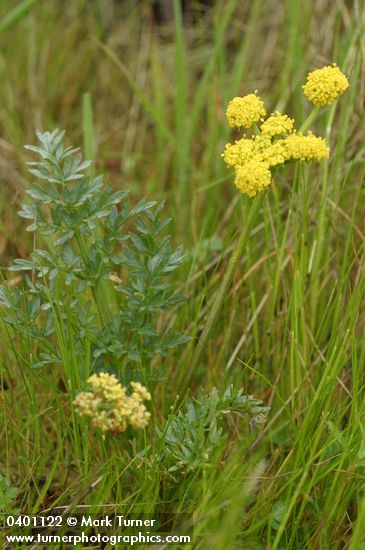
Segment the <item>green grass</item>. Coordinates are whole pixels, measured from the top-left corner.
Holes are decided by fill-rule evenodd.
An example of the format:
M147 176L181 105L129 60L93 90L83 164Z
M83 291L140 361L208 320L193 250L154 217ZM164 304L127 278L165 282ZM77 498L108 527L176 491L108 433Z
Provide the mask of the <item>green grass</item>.
M88 158L95 159L97 172L105 171L115 189L130 189L133 203L141 197L166 200L174 242L185 244L186 259L176 276L176 286L188 295L188 301L161 315L161 326L172 325L192 336L192 342L159 362L168 368L168 381L156 386L153 423L162 427L184 381L188 380L193 395L199 387L224 389L232 382L272 407L266 422L250 431L245 420L234 417L210 468L189 475L167 474L160 466L161 445L152 428L134 439L103 438L84 423L79 430L68 389L79 387L80 375L76 350L65 349L62 322L57 337L64 363L31 370L31 344L1 323L0 340L0 469L18 490L17 507L27 514L63 505L74 511L84 504L105 514L109 504L122 504L124 513L169 511L194 513L196 548L237 549L365 549L365 487L364 298L365 294L364 159L364 5L360 0L346 4L322 0L306 2L218 1L192 24L183 20L178 1L174 1L174 19L163 26L151 22L149 2L89 2L20 2L17 9L10 0L3 0L0 9L0 127L1 267L11 286L21 284L18 276L5 270L14 257L27 258L35 245L17 213L29 180L23 143L34 143L34 129L66 128L69 143L82 146ZM231 134L223 113L229 99L258 89L270 111L279 109L302 121L311 110L300 89L308 71L334 61L349 75L350 89L338 102L320 112L313 129L331 144L331 161L296 171L279 171L264 201L239 266L198 364L189 370L196 343L207 322L232 249L247 222L252 202L237 193L220 155Z

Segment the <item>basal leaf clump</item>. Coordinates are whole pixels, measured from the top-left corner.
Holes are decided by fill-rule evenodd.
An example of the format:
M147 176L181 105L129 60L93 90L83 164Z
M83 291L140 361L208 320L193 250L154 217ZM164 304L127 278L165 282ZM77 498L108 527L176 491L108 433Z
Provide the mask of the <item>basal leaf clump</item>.
M166 231L169 220L162 218L163 205L143 199L134 206L130 205L127 190L114 192L111 185L103 183L103 176L92 176L87 173L91 163L83 160L79 150L63 145L64 132L57 130L51 132L37 133L40 145L26 147L39 158L30 163L30 172L38 181L27 191L32 201L23 206L18 215L30 221L27 230L35 233L37 246L28 259L16 259L11 270L25 273L23 288L11 288L5 283L0 289L0 300L7 310L5 321L26 338L36 343L33 367L66 362L76 356L81 379L85 384L90 372L114 372L122 381L139 380L148 385L163 377L162 370L151 369L152 360L158 356L166 356L169 350L187 341L187 337L170 329L157 330L158 314L182 301L184 297L176 293L168 278L183 262L183 252L181 247L174 248Z

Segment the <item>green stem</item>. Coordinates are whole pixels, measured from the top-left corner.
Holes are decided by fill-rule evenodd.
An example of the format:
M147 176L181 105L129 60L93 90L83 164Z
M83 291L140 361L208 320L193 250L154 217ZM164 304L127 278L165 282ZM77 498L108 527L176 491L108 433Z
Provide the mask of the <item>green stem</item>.
M91 288L94 300L97 307L100 320L103 325L105 325L105 319L103 306L96 286L92 286ZM87 250L83 239L79 232L75 232L75 234L79 247L83 260L85 267L87 264Z
M310 126L313 122L317 116L320 109L320 107L319 106L315 106L314 108L307 118L304 122L299 130L299 132L305 132Z
M220 312L226 296L228 292L234 275L241 259L253 226L264 200L265 193L261 193L252 201L252 206L249 211L247 222L237 242L220 285L203 331L199 339L190 362L186 371L182 386L182 390L180 396L184 395L200 362L202 355L206 348L210 334Z
M353 531L353 535L350 546L350 550L355 550L361 548L364 539L363 539L365 532L365 498L363 498L359 504L358 502L358 513L356 522Z

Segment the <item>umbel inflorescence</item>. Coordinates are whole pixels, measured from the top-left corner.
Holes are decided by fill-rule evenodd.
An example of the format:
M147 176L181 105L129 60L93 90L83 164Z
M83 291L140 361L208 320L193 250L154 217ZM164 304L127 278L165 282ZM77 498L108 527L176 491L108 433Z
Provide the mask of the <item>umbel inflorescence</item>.
M227 166L235 168L235 185L243 193L253 197L270 185L272 178L272 169L289 161L319 161L329 158L329 148L324 138L315 136L311 131L304 133L295 129L295 121L286 115L279 112L275 112L265 119L266 111L263 101L256 93L242 97L236 97L229 103L226 113L227 119L231 127L242 128L254 128L255 133L250 137L244 136L232 144L228 143L222 156ZM315 106L314 116L319 108L332 102L348 88L348 80L335 64L309 73L306 83L303 87L304 94Z
M306 83L303 87L303 91L308 100L317 106L321 107L331 103L337 99L338 95L343 94L349 86L348 79L341 71L337 65L333 64L332 66L326 66L321 69L316 70L308 74Z
M129 425L136 428L142 428L146 427L149 421L150 415L145 406L143 401L151 399L151 395L145 387L137 382L131 382L132 394L128 396L126 388L122 386L117 378L113 375L103 372L92 375L88 380L92 391L79 393L74 401L74 406L79 414L90 418L92 427L99 429L103 434L109 431L115 433L119 433L125 431Z

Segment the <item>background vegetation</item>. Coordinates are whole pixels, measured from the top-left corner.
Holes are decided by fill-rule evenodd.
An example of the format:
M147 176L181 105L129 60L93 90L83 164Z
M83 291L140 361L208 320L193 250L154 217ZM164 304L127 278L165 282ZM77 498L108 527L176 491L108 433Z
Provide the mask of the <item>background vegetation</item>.
M90 430L75 436L64 366L52 365L36 370L14 359L9 340L18 351L27 348L19 335L10 340L4 324L1 329L0 468L6 478L0 487L5 509L12 506L30 513L58 506L90 505L102 513L103 506L122 502L126 511L193 511L200 548L363 548L365 505L364 359L365 221L364 213L364 7L362 1L217 1L211 6L194 1L182 11L178 1L171 2L172 19L164 18L146 1L23 1L16 12L12 0L2 0L0 7L0 210L0 252L3 277L15 288L23 278L6 270L14 257L28 259L35 243L17 214L30 180L25 163L30 157L22 144L35 142L35 129L66 128L68 145L83 145L86 157L95 161L97 172L105 172L115 191L129 190L133 205L140 199L165 200L174 243L185 245L185 261L174 274L176 289L188 297L158 320L191 336L192 340L159 362L167 369L168 381L155 387L153 424L162 427L176 396L237 234L242 230L251 202L237 193L220 155L231 134L223 113L230 98L257 89L271 111L278 109L302 121L310 108L300 90L308 71L335 61L349 77L350 89L342 99L321 113L315 128L331 145L331 161L305 170L299 179L290 171L277 175L224 306L190 390L194 396L199 388L224 390L232 383L272 407L265 424L250 429L246 419L232 417L224 426L225 436L199 467L183 474L171 472L160 460L164 448L153 430L124 444L123 436L105 441Z

